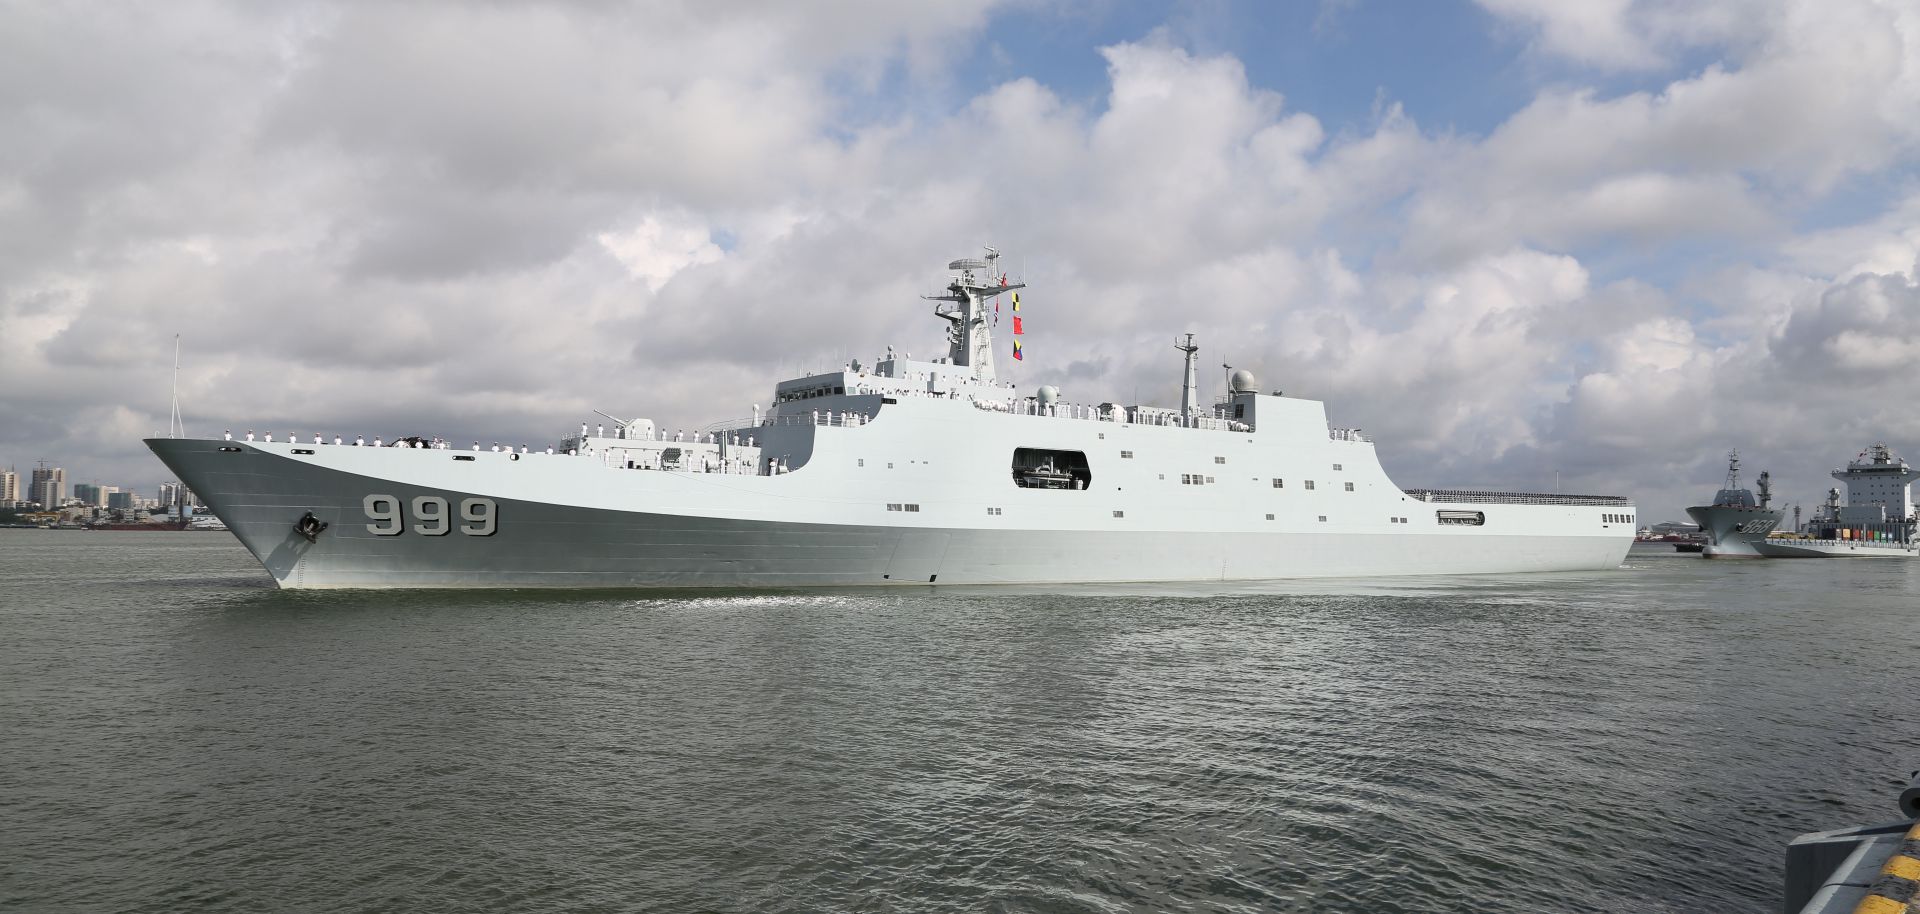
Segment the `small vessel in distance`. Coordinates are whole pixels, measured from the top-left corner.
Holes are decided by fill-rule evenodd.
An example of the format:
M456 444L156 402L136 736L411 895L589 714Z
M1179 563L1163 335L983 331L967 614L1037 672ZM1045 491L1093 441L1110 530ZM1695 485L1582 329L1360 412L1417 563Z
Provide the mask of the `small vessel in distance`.
M1740 463L1736 449L1728 454L1729 463L1725 484L1709 505L1689 507L1685 512L1698 524L1705 539L1702 555L1707 558L1757 558L1762 556L1757 546L1780 522L1784 512L1771 508L1770 475L1764 471L1758 476L1759 496L1739 486Z
M1233 372L1226 397L1201 407L1192 337L1175 347L1186 355L1180 408L1069 401L1050 385L1024 392L996 372L992 333L997 298L1018 295L990 250L987 258L953 260L943 294L927 296L946 334L947 354L923 361L896 355L778 382L770 409L682 436L637 419L567 437L545 451L455 450L446 442L409 436L402 447L313 442L159 438L145 442L286 588L565 587L742 587L1257 580L1271 578L1601 570L1619 567L1635 533L1635 506L1624 497L1402 488L1388 478L1367 435L1329 425L1322 402L1260 391L1250 371Z

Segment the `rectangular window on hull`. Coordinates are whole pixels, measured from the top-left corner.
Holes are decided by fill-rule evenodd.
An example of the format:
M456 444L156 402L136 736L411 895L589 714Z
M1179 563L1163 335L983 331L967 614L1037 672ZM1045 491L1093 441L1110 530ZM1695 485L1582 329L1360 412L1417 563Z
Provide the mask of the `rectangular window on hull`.
M1308 480L1303 483L1303 488L1307 490L1315 490L1315 481L1311 480Z
M1274 478L1272 481L1272 487L1277 489L1284 488L1284 480L1280 478Z
M1011 464L1011 474L1016 487L1035 489L1084 490L1090 487L1091 473L1085 452L1034 448L1015 448Z
M1355 491L1354 483L1350 482L1346 482L1344 485L1344 490L1350 492Z

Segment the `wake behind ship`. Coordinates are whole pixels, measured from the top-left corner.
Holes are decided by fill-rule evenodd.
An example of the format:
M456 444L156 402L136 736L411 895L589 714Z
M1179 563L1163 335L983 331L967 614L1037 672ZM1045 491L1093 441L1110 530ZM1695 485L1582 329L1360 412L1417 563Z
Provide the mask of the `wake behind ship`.
M993 254L954 261L944 294L928 297L947 329L947 356L924 362L896 356L778 383L768 412L670 439L645 419L571 436L543 452L455 449L446 442L413 438L385 446L295 441L158 438L146 442L258 558L282 588L564 587L738 587L1187 581L1612 569L1624 559L1636 526L1628 498L1399 488L1385 475L1371 440L1356 429L1330 427L1321 402L1260 392L1251 372L1234 372L1228 395L1207 409L1199 406L1193 339L1175 345L1186 357L1181 407L1068 402L1051 386L1025 394L996 375L992 334L1003 296L1010 303L1015 358L1021 357L1019 283L1009 283Z

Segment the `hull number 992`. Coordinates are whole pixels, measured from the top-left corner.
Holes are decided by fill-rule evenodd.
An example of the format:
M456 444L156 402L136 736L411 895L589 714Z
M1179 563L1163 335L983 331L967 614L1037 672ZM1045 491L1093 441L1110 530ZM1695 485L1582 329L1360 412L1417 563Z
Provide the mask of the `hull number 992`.
M497 530L495 502L485 498L464 499L460 502L457 519L453 515L448 500L438 496L421 496L411 499L410 510L413 533L426 536L444 536L454 529L457 521L460 533L472 536L492 536ZM363 499L364 512L370 522L365 526L369 533L380 536L397 536L406 529L402 499L391 495L371 494Z

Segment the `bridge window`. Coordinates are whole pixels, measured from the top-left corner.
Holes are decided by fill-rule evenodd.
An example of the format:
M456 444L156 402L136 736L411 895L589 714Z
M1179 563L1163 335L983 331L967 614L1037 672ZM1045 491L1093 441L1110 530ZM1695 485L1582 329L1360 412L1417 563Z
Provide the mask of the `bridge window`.
M1091 473L1085 452L1034 448L1015 448L1011 464L1011 475L1015 485L1023 488L1084 490L1090 487Z

